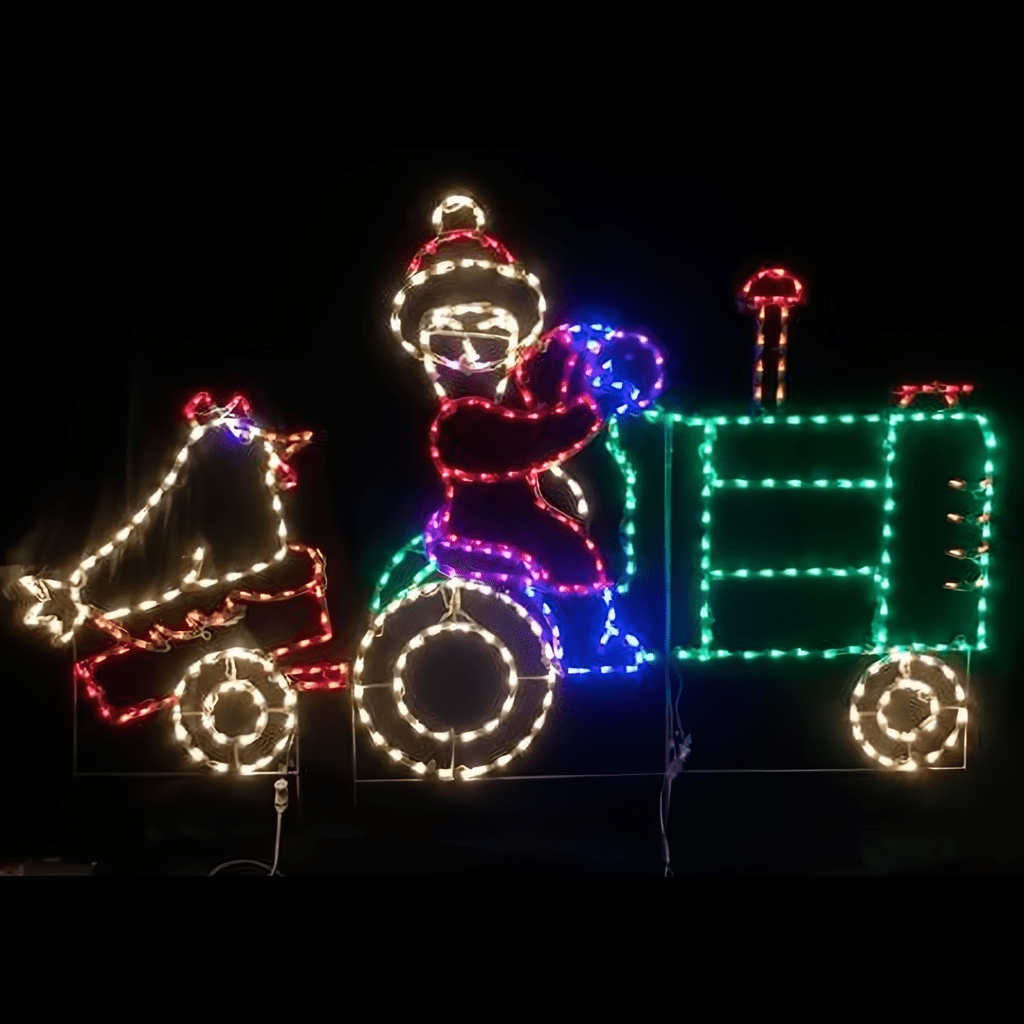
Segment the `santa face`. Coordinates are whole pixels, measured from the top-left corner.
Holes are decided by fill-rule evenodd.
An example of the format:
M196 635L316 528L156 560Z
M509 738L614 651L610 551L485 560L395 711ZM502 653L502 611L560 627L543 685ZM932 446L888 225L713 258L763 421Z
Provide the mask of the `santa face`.
M420 349L425 367L433 382L439 397L452 397L454 392L482 392L499 398L504 391L504 383L520 356L519 326L515 317L505 309L486 303L469 303L429 310L421 319L419 335Z

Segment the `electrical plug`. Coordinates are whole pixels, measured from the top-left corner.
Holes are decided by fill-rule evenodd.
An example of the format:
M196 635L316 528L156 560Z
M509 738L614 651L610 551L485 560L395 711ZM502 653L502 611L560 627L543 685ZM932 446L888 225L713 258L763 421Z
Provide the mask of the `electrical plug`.
M275 782L275 807L279 815L283 814L288 805L289 801L288 783L286 779L280 779Z

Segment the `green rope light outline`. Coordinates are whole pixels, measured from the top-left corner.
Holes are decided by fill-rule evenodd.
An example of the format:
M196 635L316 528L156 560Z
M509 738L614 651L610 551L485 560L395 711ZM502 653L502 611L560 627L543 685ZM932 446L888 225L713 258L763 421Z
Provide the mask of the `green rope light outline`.
M383 600L383 594L384 588L390 580L392 573L408 554L415 552L425 559L423 534L419 534L402 547L392 558L390 563L377 582L370 604L371 618L379 614ZM421 585L433 572L438 571L436 562L431 559L427 559L427 564L415 574L412 581L403 588L393 600L402 600L409 593Z
M985 619L988 608L983 589L989 585L990 555L985 551L979 560L983 585L979 588L977 642L973 645L960 638L949 644L914 644L889 647L887 627L890 555L889 548L892 537L891 516L894 509L892 468L896 446L896 425L905 422L974 420L979 426L989 456L985 463L985 477L991 480L995 473L991 454L998 444L985 416L971 412L851 415L700 417L668 412L659 408L643 414L648 422L682 423L705 430L699 453L703 458L701 565L701 648L673 648L675 659L704 661L721 658L740 657L745 659L820 656L830 659L843 655L908 652L984 650L988 648ZM882 546L879 566L848 569L770 570L723 572L710 570L710 504L713 491L722 487L752 487L770 488L809 487L831 489L879 489L886 494L883 504ZM799 648L792 650L714 650L709 599L710 581L723 578L824 577L838 578L874 574L876 594L876 610L872 624L872 644L817 650ZM747 481L719 480L714 470L713 455L718 425L798 425L805 422L857 424L884 423L887 428L882 447L885 458L884 480L753 480ZM984 490L985 502L981 513L992 516L993 488L990 483ZM982 541L989 544L991 536L991 518L982 523Z
M617 418L613 416L608 422L608 429L604 437L605 448L612 456L622 474L625 492L623 517L620 526L620 538L626 557L626 564L623 577L616 586L616 591L621 594L628 593L630 581L635 575L637 569L635 551L632 539L635 535L636 485L636 472L621 444Z

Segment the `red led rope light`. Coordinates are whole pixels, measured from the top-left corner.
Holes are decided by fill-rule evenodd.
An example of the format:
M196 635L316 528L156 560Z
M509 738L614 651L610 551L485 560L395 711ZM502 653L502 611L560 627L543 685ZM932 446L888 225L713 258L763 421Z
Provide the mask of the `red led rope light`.
M406 275L411 276L421 268L424 257L430 255L436 255L439 246L444 244L461 241L472 241L491 251L509 266L517 262L507 249L497 240L474 229L456 229L444 233L423 245L411 262Z
M597 403L589 394L583 394L571 400L547 407L544 412L513 410L485 399L474 397L443 401L439 413L431 427L431 456L445 484L445 505L428 523L427 542L431 547L444 546L467 552L494 555L525 567L527 575L523 582L550 584L550 574L531 555L511 545L457 536L452 530L451 519L458 483L488 483L522 480L530 484L534 506L580 537L594 564L595 580L587 584L557 584L554 589L561 593L588 594L600 591L610 586L601 557L583 525L567 516L549 503L540 491L539 474L573 457L601 430L603 422ZM525 466L500 472L468 471L446 463L438 447L439 434L443 423L467 409L482 411L487 415L515 422L527 422L567 415L581 408L587 408L593 417L586 435L571 445ZM493 577L504 582L517 577L515 573L493 573L471 572L471 578ZM525 397L532 403L533 399L525 385L521 384Z
M583 524L554 507L540 489L540 475L566 461L583 449L603 427L604 420L597 401L588 391L569 398L572 379L582 354L573 348L567 324L542 336L540 346L527 351L510 374L527 408L521 411L478 397L442 400L440 412L431 427L430 454L445 484L445 504L428 523L426 538L429 547L499 558L526 570L518 577L525 585L540 584L551 586L560 593L582 595L600 592L612 585L599 552ZM552 584L550 574L532 555L512 545L460 536L453 532L451 521L458 483L495 483L522 480L530 485L534 506L580 538L593 564L593 580L584 584ZM566 416L584 407L594 416L585 435L567 447L518 467L497 472L469 471L445 460L440 453L439 438L442 426L446 421L468 409L516 422L545 421ZM551 405L542 406L528 380L528 371L536 366L537 357L548 350L553 339L563 346L567 356L561 367L557 398ZM512 572L474 571L466 574L472 578L507 582L518 578L514 568ZM584 357L583 368L588 379L595 373L590 360Z
M905 408L912 404L920 395L940 395L948 408L957 407L961 396L965 397L973 392L974 388L973 384L952 385L935 381L930 384L920 385L902 385L894 389L894 396L899 399L899 407Z
M806 297L803 286L791 273L783 268L764 268L749 278L739 293L740 306L757 313L757 335L753 381L753 395L755 403L760 407L763 400L762 392L764 344L767 309L770 305L779 309L780 319L780 333L776 351L777 371L776 405L781 406L785 400L786 355L788 336L788 322L791 308L805 303ZM772 294L756 294L756 286L765 281L769 289L776 287L783 289Z
M275 659L286 658L300 650L329 641L333 636L326 601L325 559L319 550L300 544L288 544L290 550L308 555L313 567L313 579L299 587L281 592L261 592L236 589L229 592L216 610L208 614L193 610L185 614L186 629L175 630L159 622L153 625L145 638L135 637L124 627L98 614L90 621L119 642L114 648L80 660L74 665L74 679L83 684L87 695L96 702L102 717L119 725L142 718L178 702L175 696L146 700L117 710L108 702L105 691L96 678L96 668L104 662L133 650L166 651L172 641L188 641L202 635L209 628L221 628L236 621L241 604L283 601L313 593L319 606L322 631L314 636L277 648L270 652ZM343 689L348 685L349 668L347 664L322 663L282 668L282 672L292 680L294 688L305 691Z
M527 406L532 408L538 403L525 379L525 375L531 361L547 350L551 340L556 340L563 344L570 352L563 369L559 390L559 400L555 408L568 402L568 391L571 378L581 354L573 351L568 340L567 325L563 325L542 336L540 347L529 349L513 371L513 378Z
M432 217L438 235L423 245L410 263L405 284L396 296L390 325L396 338L407 351L424 359L441 403L430 432L430 454L445 488L445 503L429 520L424 537L430 557L457 576L505 583L544 584L564 594L593 594L611 587L602 558L584 525L552 505L540 490L540 476L576 455L600 431L605 419L585 380L578 383L581 394L573 396L572 378L584 355L582 366L592 380L595 373L588 354L575 351L567 324L541 336L545 302L536 279L521 269L510 252L497 240L483 233L484 213L469 197L451 196L439 206ZM459 266L487 269L526 285L535 293L538 321L528 338L519 342L516 328L505 361L507 369L492 400L479 397L451 398L437 379L429 353L424 353L422 335L418 345L404 335L401 318L408 291L423 284L424 275L446 273ZM585 564L591 567L586 582L552 583L550 571L533 555L511 544L458 535L453 525L453 512L462 485L516 482L523 481L529 488L532 505L560 527L570 530L581 544ZM572 424L565 417L586 411L586 422L573 432L574 441L555 451L546 450L542 456L518 453L515 438L504 447L498 460L489 453L483 457L486 469L473 468L441 453L442 431L447 424L466 439L491 435L492 442L501 439L500 425L516 423ZM548 351L554 338L567 350L554 401L539 400L529 376L539 352ZM432 264L444 244L471 243L498 257L498 263L455 258ZM489 556L485 571L465 571L456 564L449 565L436 557L446 551ZM460 210L473 214L477 227L442 231L443 220ZM525 411L500 405L507 380L520 394ZM471 372L480 369L476 355L470 351ZM492 572L490 558L497 560L498 568ZM498 425L498 431L491 433L487 426Z

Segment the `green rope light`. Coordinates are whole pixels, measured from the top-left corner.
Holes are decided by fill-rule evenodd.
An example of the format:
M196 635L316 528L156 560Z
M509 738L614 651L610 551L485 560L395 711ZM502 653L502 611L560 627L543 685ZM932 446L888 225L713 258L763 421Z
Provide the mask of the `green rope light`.
M740 650L676 648L673 653L678 660L694 660L705 661L724 658L742 658L746 660L752 660L766 657L774 659L786 657L803 657L818 656L830 659L845 655L861 655L878 653L909 652L923 653L927 652L962 651L985 649L981 644L970 644L965 641L957 641L949 644L926 644L918 643L903 645L852 645L845 647L825 649L809 649L797 648L786 650Z
M700 648L674 648L675 657L682 660L743 659L820 656L829 659L841 656L896 652L987 650L986 618L988 607L983 588L989 586L993 461L990 457L985 461L982 517L982 553L977 563L982 570L978 586L976 642L972 644L960 637L948 644L912 644L891 646L888 642L889 595L891 588L892 517L895 510L893 470L896 457L898 428L904 423L968 421L978 425L989 456L998 445L986 416L963 412L818 415L808 416L694 416L653 409L643 415L651 425L663 422L701 429L704 433L698 450L703 478L700 550ZM791 568L728 571L713 569L711 544L712 496L723 489L806 490L856 490L877 492L882 500L881 546L878 565L851 567L821 567L799 570ZM725 579L767 579L784 578L831 578L872 577L876 596L870 643L825 649L727 650L715 647L710 595L711 583ZM884 474L880 479L722 479L716 473L714 457L718 426L749 426L786 428L803 424L876 424L885 427L882 443Z
M698 451L702 459L702 471L704 483L701 493L703 504L701 546L701 581L702 603L700 611L701 639L701 652L707 654L713 639L712 622L710 605L711 537L711 498L716 480L713 464L713 454L717 433L716 425L709 423L703 423L704 440ZM672 422L678 422L677 416Z
M371 616L376 616L380 611L383 601L384 589L390 581L391 575L408 555L415 552L426 560L427 564L417 572L411 581L399 591L398 595L393 600L402 600L409 593L421 585L437 569L436 562L426 558L423 535L421 534L413 538L394 555L389 565L377 582L370 605Z
M636 559L633 538L636 532L635 515L637 504L635 487L636 483L636 473L620 443L620 436L617 419L613 416L608 423L608 428L605 438L605 445L615 461L623 477L625 490L623 519L620 528L620 537L626 557L626 565L623 576L616 589L620 593L627 593L630 581L636 572Z

